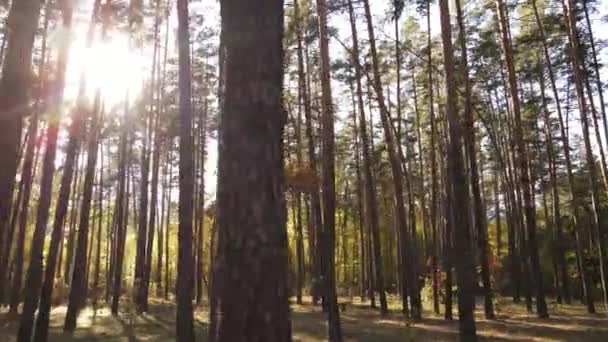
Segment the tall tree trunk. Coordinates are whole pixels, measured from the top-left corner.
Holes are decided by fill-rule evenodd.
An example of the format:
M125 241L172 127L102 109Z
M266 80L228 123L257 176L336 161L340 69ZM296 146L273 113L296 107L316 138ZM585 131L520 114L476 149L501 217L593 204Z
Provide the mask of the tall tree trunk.
M33 114L28 128L28 137L25 158L22 166L20 188L19 196L15 202L15 209L5 241L7 248L2 249L2 225L0 222L0 285L0 302L3 300L5 285L9 283L7 268L12 245L13 237L17 222L17 217L19 217L19 236L18 240L25 240L20 236L25 235L25 230L27 223L32 185L36 169L40 146L38 138L38 134L39 118L42 107L42 95L39 95L36 101ZM38 66L39 70L44 70L47 64L47 36L50 16L48 15L49 11L49 7L45 7L45 12L41 53L41 58ZM48 79L48 74L44 72L41 76L39 83L40 88ZM23 255L23 242L18 242L18 254ZM6 41L7 34L4 34L3 45ZM21 291L21 285L19 285L17 290ZM36 160L34 163L34 155L36 155ZM21 275L18 280L21 281Z
M40 295L40 301L34 336L37 341L46 341L48 338L48 330L50 315L53 288L55 283L55 272L62 267L57 258L64 233L64 225L67 212L71 186L74 173L74 167L78 164L77 159L77 155L80 148L81 142L85 134L85 122L86 116L85 112L92 109L86 108L83 103L85 90L85 78L81 75L78 98L79 105L73 114L73 119L69 131L68 147L66 153L65 166L63 171L57 204L54 215L53 228L51 234L51 240L47 257L47 266L44 272L44 278ZM93 38L95 21L93 19L90 24L87 39L87 44L91 45ZM101 2L100 0L95 0L92 17L96 20ZM70 276L69 266L66 267L64 275L66 284ZM96 96L96 106L99 106L99 93ZM70 261L68 258L65 265L70 265ZM66 8L65 11L72 11L72 8ZM72 207L75 208L74 202Z
M430 1L428 1L426 6L427 26L427 69L428 81L427 85L428 91L428 106L431 130L430 139L430 154L429 156L431 164L431 196L430 213L432 242L431 247L432 286L433 302L433 307L435 314L439 314L438 271L439 273L437 255L438 246L437 242L438 224L438 195L439 191L438 184L438 179L436 153L435 154L437 131L435 118L433 84L432 53L431 19L430 6Z
M29 138L27 144L24 162L23 161L21 180L22 185L21 190L16 202L15 209L19 209L19 227L17 241L15 260L15 268L14 272L10 306L9 310L11 315L16 315L22 288L22 273L25 238L30 202L31 193L35 171L34 158L35 147L37 142L39 119L39 98L28 129ZM5 269L7 263L9 258L15 226L17 222L13 222L6 240L7 246L0 257L0 269ZM44 36L42 46L42 56L40 64L40 69L45 68L46 48L46 34L48 26L48 16L45 15L45 23ZM4 288L4 282L9 283L8 275L4 273L0 273L0 280L2 284L0 288ZM0 289L0 297L2 291Z
M401 65L402 61L401 54L399 36L399 24L398 24L400 13L395 12L394 15L396 41L395 46L397 81L397 86L396 103L398 127L396 135L397 148L401 157L405 177L408 199L412 241L410 248L414 248L416 241L416 220L415 197L413 186L412 172L413 168L409 159L405 158L402 147L401 122L402 121L401 114L402 109L401 104ZM406 277L402 275L400 283L401 283L402 312L407 316L410 312L408 306L408 297L411 297L412 305L420 301L419 298L415 298L418 294L413 289L415 285L405 281ZM410 265L406 268L405 262L408 251L403 243L405 240L397 238L402 242L400 249L400 266L401 272L409 272L410 268L414 269L417 262L415 258L410 259ZM421 208L423 220L423 234L424 240L426 243L426 232L425 209L423 204L424 200L421 197ZM413 97L415 115L418 115L418 102L415 83L413 79ZM416 319L416 312L421 312L421 308L411 308ZM407 123L405 126L405 137L410 136ZM411 143L406 146L406 154L410 155ZM411 289L403 290L412 285ZM390 107L390 98L388 101ZM418 280L414 278L415 282Z
M296 268L297 272L296 283L296 300L298 304L302 304L302 290L305 278L303 233L302 220L302 193L295 193L296 199L296 244ZM302 169L302 140L301 136L302 128L302 107L304 99L305 87L305 81L304 77L298 77L298 113L295 130L296 148L296 160L298 169ZM298 0L294 0L294 23L296 32L298 53L297 57L298 71L303 73L304 64L302 52L302 34L300 9Z
M475 283L475 275L473 257L471 249L471 239L468 224L469 203L462 144L463 132L457 110L457 101L451 27L449 9L447 0L439 0L443 47L444 65L446 76L446 112L448 127L448 167L453 213L455 251L458 251L458 258L454 252L456 264L458 291L458 304L460 337L460 341L477 341L474 313L475 303L474 299Z
M162 292L162 279L163 257L163 245L165 238L163 236L163 231L165 207L165 199L169 202L171 197L167 197L165 189L169 181L167 178L168 165L171 161L170 158L171 144L169 140L166 144L166 157L163 177L165 181L162 188L161 211L159 229L157 267L156 283L157 289L157 296L161 298ZM165 30L165 34L163 62L163 66L161 80L159 86L159 97L157 105L162 114L166 113L166 109L162 104L165 99L165 88L167 72L167 59L168 55L169 33L170 28L169 23L169 9L167 12L165 19L166 25ZM168 221L167 219L166 231L168 232ZM168 248L166 248L164 252L168 254ZM164 272L169 272L166 268ZM166 240L169 240L167 235Z
M173 141L168 142L168 159L169 167L168 186L167 205L167 209L165 239L165 287L164 296L167 300L169 296L171 274L170 269L169 257L170 251L169 252L170 240L171 212L171 202L173 171L172 157L174 148Z
M429 256L433 252L429 253L429 240L433 234L429 234L429 221L426 201L425 184L424 153L422 145L422 121L419 109L418 110L417 90L417 86L415 74L415 68L412 71L412 77L413 91L415 104L416 122L416 133L418 153L418 163L420 182L420 187L418 195L420 202L422 217L425 251L425 256Z
M8 35L7 33L8 31L5 26L4 29L2 31L2 42L0 48L0 67L1 69L4 60L5 52L8 39L7 40Z
M589 172L588 178L591 195L592 212L591 227L597 238L595 240L598 253L601 282L603 293L604 304L608 309L608 290L606 280L606 262L604 254L605 241L601 237L600 206L599 189L598 189L596 169L590 138L588 112L587 104L585 100L583 78L583 63L579 57L580 46L578 39L578 31L576 26L575 7L575 2L571 0L563 0L564 12L569 39L570 60L572 67L577 95L578 105L583 131L583 136L587 168Z
M354 82L350 81L350 87L352 103L352 114L353 136L353 140L355 147L356 190L358 220L357 224L359 240L358 246L359 274L358 278L359 294L362 302L365 296L366 272L366 265L367 259L366 254L364 227L365 223L364 200L364 189L365 185L361 171L361 136L357 119L358 105L361 105L361 102L357 100L360 94L357 90L357 95L355 95Z
M100 159L98 198L98 213L99 217L96 241L96 249L95 270L92 287L93 291L93 306L96 307L100 294L99 280L101 269L101 252L102 230L102 226L104 210L103 199L104 177L103 139L101 135L101 131L103 128L103 115L100 121L99 153ZM104 114L102 109L101 115ZM109 239L109 235L105 238ZM107 253L105 258L108 258Z
M335 207L336 203L335 178L335 150L334 113L331 84L329 52L329 37L327 20L328 10L326 0L317 0L317 9L319 17L318 23L319 27L320 69L320 76L322 92L321 103L321 115L322 165L323 218L323 229L321 229L321 257L323 280L324 305L326 305L328 316L328 326L329 340L333 342L342 341L342 333L340 323L340 316L337 303L335 265Z
M554 151L554 140L545 92L544 68L544 64L539 61L541 67L539 79L542 101L545 136L547 154L549 162L549 172L552 195L552 220L555 243L553 255L557 264L558 272L556 276L561 287L559 291L566 304L570 304L571 300L569 286L569 278L567 272L567 267L565 259L565 248L563 238L559 190L557 182L556 157Z
M146 259L147 252L148 212L148 207L149 203L148 194L150 159L150 150L149 133L152 129L152 118L153 114L148 110L144 119L143 145L141 154L139 206L139 214L136 221L138 229L137 231L135 269L134 272L133 285L135 293L135 305L138 313L144 312L144 295ZM156 58L156 51L154 51L154 61ZM152 69L155 70L154 63ZM155 49L157 44L155 42Z
M76 321L79 311L83 308L86 301L86 293L87 287L85 274L87 251L91 208L93 191L93 187L98 150L100 113L100 96L98 91L91 113L90 129L88 133L87 162L84 183L82 206L80 213L80 219L74 263L74 269L78 271L73 272L70 290L68 306L64 326L64 332L73 333L76 327Z
M21 141L22 119L28 108L28 91L30 87L31 59L35 35L38 25L41 3L37 0L25 0L23 1L12 1L7 20L7 42L6 55L3 61L0 85L0 150L4 151L0 155L0 204L0 255L4 254L2 249L11 247L4 244L10 214L18 162L19 149ZM0 273L5 274L7 269L0 269ZM0 299L3 296L0 289Z
M589 77L589 73L583 64L582 68L584 77L583 79L585 88L588 97L591 117L592 121L592 125L594 129L594 133L596 138L597 150L599 154L600 158L599 160L600 164L600 173L601 179L605 189L608 191L608 168L605 155L604 148L601 136L598 118L599 115L596 109L595 102L593 95L593 91L590 84Z
M127 147L128 142L129 122L129 96L127 93L124 109L124 115L121 130L119 145L118 182L116 212L116 225L115 227L113 252L115 253L112 276L112 298L111 309L112 315L117 316L121 292L126 230L128 219L128 178L127 162L129 158Z
M494 168L494 212L495 216L496 238L496 256L499 261L501 257L501 252L503 243L502 236L501 210L500 201L500 181L499 170L498 165Z
M177 312L176 325L178 342L190 342L195 340L193 325L193 317L192 298L194 281L193 276L194 267L192 250L193 190L194 183L192 129L191 86L191 73L189 19L188 0L177 0L178 29L179 81L179 138L179 217L177 283L176 287L177 299Z
M142 290L143 292L141 305L144 312L148 311L149 290L152 266L152 258L154 237L156 228L158 193L158 191L161 144L161 134L159 126L160 122L160 113L157 109L154 127L154 138L152 164L152 181L151 186L150 209L148 225L148 233L146 251L146 255L143 286Z
M308 45L302 49L303 33L301 28L296 33L298 37L298 87L301 94L304 108L304 113L306 122L305 133L307 137L307 149L309 168L317 175L317 158L315 150L315 143L313 131L313 122L310 85L306 72L310 75L312 68L310 67L308 55ZM312 219L308 220L309 244L309 249L311 256L312 272L312 287L311 292L313 299L313 303L317 304L320 293L320 257L316 254L319 234L316 233L321 230L322 224L322 215L318 185L316 185L314 190L310 192L311 204L311 215Z
M65 44L58 52L57 73L57 92L52 99L50 105L50 113L53 113L48 122L46 147L40 184L40 196L38 201L37 218L30 249L30 261L24 291L24 301L17 340L21 342L28 342L31 338L35 312L38 306L43 273L43 249L51 202L53 182L55 170L55 159L57 151L57 144L62 105L69 45ZM72 1L67 1L62 4L62 24L64 29L69 31L72 23Z
M270 341L291 341L291 333L287 293L287 238L284 190L282 134L286 118L282 103L283 59L283 0L246 1L221 0L222 33L226 50L226 87L220 126L217 208L219 231L217 268L214 273L213 288L218 301L217 331L211 331L211 340L220 342L237 341L246 336L249 340ZM243 169L248 171L247 177L243 177ZM258 88L262 93L252 92ZM261 10L265 15L259 16Z
M66 212L63 216L63 225L68 225L68 237L66 243L66 249L64 265L64 284L69 285L71 278L75 236L76 234L76 223L79 206L79 202L81 178L82 166L81 161L83 157L80 144L82 136L76 138L76 134L81 134L82 122L79 118L77 127L74 127L74 136L72 147L68 142L68 154L66 154L66 166L70 166L67 161L74 160L71 172L74 182L70 179L70 182L65 190L67 195L67 200L70 204L69 221L65 223L68 213L66 207ZM62 184L65 178L67 183L66 177L69 177L69 172L62 174ZM57 207L55 211L56 215L62 213L62 208ZM69 169L65 171L71 171Z
M463 134L467 157L470 177L470 182L473 198L474 222L479 252L479 263L481 266L481 276L483 285L484 297L484 311L486 319L494 319L493 296L491 284L489 265L489 257L487 236L488 234L486 216L482 200L482 189L480 189L480 179L483 175L479 171L477 163L476 139L473 111L471 88L469 76L468 59L468 54L466 40L467 35L462 8L460 0L455 0L459 30L459 38L461 53L461 66L463 75L464 87L464 134Z
M527 250L530 262L532 268L531 272L533 276L536 289L536 302L537 314L539 318L548 318L548 313L545 298L543 279L542 272L540 265L538 246L536 239L536 213L531 191L531 184L529 174L530 167L528 153L525 144L524 130L521 115L520 103L517 77L513 61L514 55L510 36L507 13L504 4L502 0L496 0L497 12L499 19L502 36L502 42L507 69L507 73L511 98L513 107L514 121L514 135L516 146L516 155L517 165L519 169L526 222L527 242Z
M369 135L367 132L367 120L365 117L365 112L363 96L362 81L363 72L359 60L359 46L358 35L354 10L352 0L349 0L349 14L351 26L351 33L353 37L353 53L352 57L355 68L355 72L357 99L360 117L359 121L363 151L363 174L364 172L366 210L368 229L369 234L367 234L368 240L367 252L369 263L369 270L368 272L370 284L373 285L374 274L372 264L376 257L373 251L371 235L378 234L379 228L379 219L377 199L372 171L372 153L369 141ZM370 285L370 295L372 298L372 306L375 306L373 291L374 287Z
M394 185L395 199L397 211L397 221L400 232L400 239L403 252L401 261L403 266L408 265L407 270L402 272L407 281L403 280L402 283L408 283L411 288L407 291L413 293L418 293L416 275L414 254L412 249L413 245L410 240L407 227L407 218L404 199L404 189L402 181L404 176L403 169L398 156L396 148L397 144L390 120L390 114L385 104L380 74L373 24L371 17L371 12L368 0L364 0L364 5L372 59L373 77L373 85L380 108L381 119L384 131L385 139L389 155ZM384 315L388 313L384 284L384 279L380 246L379 231L373 231L374 249L374 256L376 267L376 283L380 296L381 313ZM412 317L419 319L421 315L421 306L413 299L417 296L412 296Z
M594 38L592 26L587 5L587 1L582 1L582 7L584 12L585 18L585 22L588 30L590 47L591 47L592 63L595 79L596 86L599 97L599 103L601 111L602 117L603 127L604 133L604 137L608 144L608 118L606 113L602 81L601 80L600 65L597 58L596 43ZM590 91L589 96L591 97L593 96Z
M453 238L454 234L454 217L453 208L454 200L448 173L449 171L445 161L448 156L447 152L446 121L444 119L441 132L441 136L437 135L438 145L438 149L440 152L440 169L443 170L442 175L442 202L444 214L444 227L442 240L443 266L446 276L444 283L444 289L445 293L444 298L444 318L447 320L453 320L453 268L454 264L453 260L454 248Z
M200 151L199 155L200 163L200 171L201 177L200 181L199 198L197 210L197 214L199 217L199 225L196 238L197 239L196 258L196 301L199 306L202 302L203 296L203 285L204 271L203 267L204 249L204 242L205 198L205 171L207 128L207 113L208 109L206 94L203 105L204 106L199 117L199 129ZM208 84L208 77L204 80L206 88Z

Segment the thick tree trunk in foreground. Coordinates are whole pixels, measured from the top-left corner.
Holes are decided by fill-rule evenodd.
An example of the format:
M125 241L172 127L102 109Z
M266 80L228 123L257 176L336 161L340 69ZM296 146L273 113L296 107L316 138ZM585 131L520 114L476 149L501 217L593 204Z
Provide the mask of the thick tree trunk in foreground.
M446 112L448 127L448 181L451 185L452 212L454 221L454 247L457 252L452 255L455 259L457 273L460 340L469 342L477 340L474 313L475 304L474 300L475 282L475 274L468 217L469 211L469 201L462 146L462 138L463 134L459 116L457 112L457 99L455 77L454 55L452 43L452 36L449 9L447 0L440 0L441 29L442 33L444 64L446 72L446 93L447 99Z
M473 113L473 105L472 100L471 85L469 77L468 54L466 40L466 28L464 24L464 16L460 0L456 0L457 19L459 28L459 37L461 52L461 59L464 84L465 89L464 92L464 140L468 162L470 178L470 184L473 196L473 207L475 231L477 234L477 239L479 251L479 263L481 266L481 273L484 295L484 311L486 319L495 319L493 304L493 294L491 286L489 263L488 230L485 210L482 199L482 189L480 185L480 178L484 177L478 167L477 162L476 136Z
M322 165L323 227L320 231L321 237L320 242L322 247L317 250L323 251L320 256L322 265L324 305L328 315L328 328L329 340L333 342L342 341L342 333L340 323L340 315L337 303L335 266L335 207L336 203L335 184L335 148L334 113L331 84L329 52L328 13L327 2L323 0L317 0L317 9L319 17L319 41L321 65L320 72L322 96L321 101L321 117Z
M30 200L34 177L36 172L40 148L38 137L38 129L40 118L40 113L47 99L43 98L39 94L34 106L34 114L31 116L27 134L28 136L24 159L21 172L20 191L15 202L14 213L10 223L10 227L7 232L5 243L7 248L1 249L2 229L0 222L0 304L2 301L4 286L9 283L9 276L10 272L3 272L8 265L14 232L18 221L19 223L18 238L16 255L14 258L15 267L20 269L13 271L13 282L18 281L19 286L12 286L10 314L17 314L17 307L21 293L22 270L23 264L23 251L25 236L25 231L27 226ZM41 58L38 66L39 70L43 70L47 65L47 37L49 22L49 7L45 7L45 14L41 52ZM40 75L39 86L41 86L48 81L48 74ZM33 159L36 154L36 160Z
M57 73L57 94L53 94L50 104L50 111L52 115L48 120L46 148L42 169L42 177L40 183L40 194L37 212L37 218L30 249L30 261L24 291L24 301L17 339L20 342L29 342L31 338L35 312L38 307L43 276L43 250L52 196L53 181L55 172L55 161L57 150L58 133L60 124L63 101L63 94L65 83L66 70L69 45L65 44L58 52ZM71 29L72 19L72 1L67 1L62 4L62 24L65 30Z
M0 81L0 152L0 204L0 255L5 255L4 248L11 248L4 243L8 226L18 161L19 148L21 140L22 118L29 108L28 97L28 91L31 84L31 59L35 33L38 25L41 4L39 0L12 1L7 21L7 40L6 55L3 59L2 75ZM3 298L4 284L0 284L0 299ZM0 269L0 274L7 274L6 269ZM8 263L0 263L0 268L4 267Z
M193 198L194 182L192 124L191 91L191 73L189 21L188 0L177 0L178 28L179 81L180 96L179 101L179 213L178 248L177 281L176 287L177 307L176 329L178 342L193 342L195 338L193 324L193 316L192 299L194 282L193 275L194 269L192 248L193 232L192 228L193 218Z
M236 0L221 0L222 34L226 48L226 88L220 127L217 209L219 230L217 263L213 281L213 293L217 298L217 328L210 337L211 341L228 342L248 341L281 342L291 341L291 334L287 287L287 244L286 211L284 194L285 186L283 171L282 138L286 117L282 104L283 60L283 0L242 1Z

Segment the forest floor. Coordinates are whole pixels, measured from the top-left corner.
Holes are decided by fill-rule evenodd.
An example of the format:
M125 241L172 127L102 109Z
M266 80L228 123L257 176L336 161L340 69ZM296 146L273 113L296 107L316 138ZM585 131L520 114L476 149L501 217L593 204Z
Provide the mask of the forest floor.
M608 341L608 321L605 314L589 315L581 305L559 305L551 300L549 304L551 319L540 320L533 314L527 314L524 304L513 305L508 299L499 299L497 306L497 319L490 321L483 319L482 305L477 305L478 333L481 341L583 341ZM90 307L81 313L78 322L78 328L73 336L66 336L62 331L66 307L62 306L55 308L51 315L50 341L62 342L67 341L174 341L175 305L169 302L153 300L150 306L150 312L137 318L123 311L117 318L112 316L108 308L99 308L95 314ZM454 321L446 321L440 316L435 316L426 311L423 321L413 322L404 320L399 311L397 299L392 299L390 307L392 313L386 318L379 317L379 312L362 303L341 298L340 302L346 303L346 310L341 313L341 317L345 341L391 342L414 341L456 341L458 328L457 313ZM326 327L324 316L320 309L309 304L301 305L292 304L294 341L325 341ZM7 318L5 311L0 310L0 342L14 342L18 322ZM207 313L204 307L195 312L197 341L206 341L207 329Z

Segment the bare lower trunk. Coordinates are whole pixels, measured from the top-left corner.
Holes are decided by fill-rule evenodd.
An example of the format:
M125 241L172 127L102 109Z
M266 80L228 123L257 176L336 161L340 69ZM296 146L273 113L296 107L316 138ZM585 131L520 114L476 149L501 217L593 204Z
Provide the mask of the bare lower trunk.
M193 159L191 91L191 72L188 0L177 0L178 30L179 78L180 99L179 118L179 216L177 282L176 286L177 304L177 312L176 325L178 342L191 342L195 340L193 325L193 315L192 300L194 280L193 275L194 270L192 249L193 195L194 180Z
M475 282L474 265L471 244L470 230L468 226L469 201L462 145L461 141L463 134L459 116L457 112L457 99L455 77L455 69L453 56L452 37L449 9L447 0L439 0L440 9L442 37L443 45L444 65L446 72L446 114L448 126L448 176L450 187L454 233L454 247L457 252L450 255L455 258L458 289L458 304L460 341L477 341L475 320L474 315L475 303L474 298Z
M35 33L37 29L41 3L37 0L12 1L7 20L7 40L6 55L3 59L2 74L0 81L0 149L0 203L0 255L6 255L5 249L11 248L5 242L6 233L10 219L11 208L17 167L22 128L22 118L28 108L28 90L31 85L30 80L31 59ZM7 274L6 268L7 263L3 262L0 266L0 274ZM4 283L0 288L0 299L3 298Z
M283 0L268 0L249 2L223 0L221 4L222 33L226 49L226 87L220 126L219 145L217 209L218 229L218 255L212 285L217 301L217 328L211 330L211 340L220 342L239 341L245 336L251 340L274 342L291 342L291 333L287 293L287 238L284 190L282 134L286 118L282 103L283 55ZM254 92L261 83L263 87L261 94ZM243 170L248 173L243 178Z

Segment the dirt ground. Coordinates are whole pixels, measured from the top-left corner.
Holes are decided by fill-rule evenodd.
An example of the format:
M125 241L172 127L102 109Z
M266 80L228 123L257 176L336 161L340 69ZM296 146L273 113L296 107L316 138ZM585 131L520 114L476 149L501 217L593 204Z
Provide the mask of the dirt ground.
M560 305L553 302L549 303L551 318L544 320L536 318L534 314L528 314L523 304L514 305L507 299L500 299L497 304L497 319L490 321L483 319L483 313L479 304L477 313L478 333L481 341L569 341L608 341L608 320L605 314L588 315L582 305ZM150 307L150 312L138 317L122 311L118 317L113 317L107 307L100 308L95 312L90 308L85 309L81 314L78 321L78 328L73 336L65 335L62 330L66 307L61 306L52 310L49 341L170 341L174 339L175 305L169 302L153 300ZM346 310L340 314L345 341L393 342L412 341L457 341L457 320L445 321L442 316L435 316L427 309L423 320L415 322L407 320L399 313L396 299L391 302L391 313L387 318L380 317L378 311L370 308L366 303L342 299L341 302L346 302ZM301 305L292 304L294 341L308 342L325 341L326 327L325 318L319 307L315 307L309 304ZM4 310L0 314L0 339L4 342L14 341L18 322L9 319ZM207 310L203 307L197 309L195 327L198 341L206 341L207 329Z

